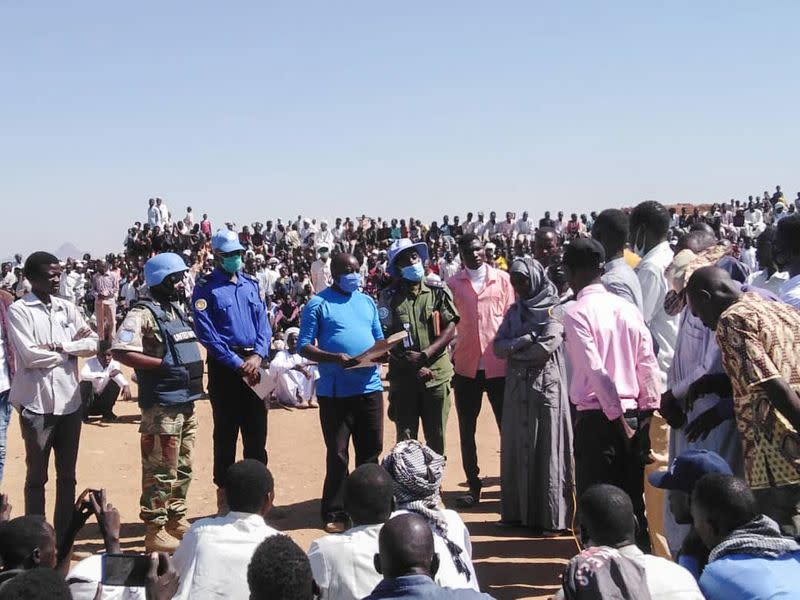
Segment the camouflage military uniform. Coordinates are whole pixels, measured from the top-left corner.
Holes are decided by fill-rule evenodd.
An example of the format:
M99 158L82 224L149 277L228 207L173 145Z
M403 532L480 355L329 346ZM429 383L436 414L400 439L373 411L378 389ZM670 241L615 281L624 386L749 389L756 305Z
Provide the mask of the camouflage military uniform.
M422 351L428 348L437 336L436 314L440 334L452 323L458 323L459 316L449 290L442 285L433 286L422 281L416 295L404 281L398 281L380 293L378 304L379 318L386 338L399 331L407 331L407 339L390 353L388 379L390 383L389 400L389 416L395 422L398 440L418 437L420 419L424 430L426 444L437 453L444 454L445 430L450 408L450 381L453 375L453 366L446 350L431 358L426 365L434 375L427 381L419 380L416 370L410 370L399 357L404 350Z
M192 477L192 454L198 425L193 402L174 405L153 404L145 407L140 394L140 405L142 416L139 430L141 438L142 478L142 494L140 500L140 517L144 522L164 526L169 521L175 521L187 516L186 496ZM137 306L129 312L118 332L111 349L138 352L160 358L165 357L165 344L155 316L147 307Z

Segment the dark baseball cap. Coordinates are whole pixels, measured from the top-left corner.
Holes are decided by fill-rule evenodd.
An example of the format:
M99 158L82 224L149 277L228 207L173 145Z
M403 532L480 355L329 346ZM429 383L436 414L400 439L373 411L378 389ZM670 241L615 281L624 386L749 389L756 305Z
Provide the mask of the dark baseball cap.
M648 477L650 484L657 488L682 491L690 494L696 482L707 474L714 473L733 475L732 471L728 463L717 453L703 449L690 449L675 458L668 470L651 473Z
M606 259L604 248L598 241L590 238L583 238L572 241L564 246L563 262L570 268L581 267L598 267L602 266Z

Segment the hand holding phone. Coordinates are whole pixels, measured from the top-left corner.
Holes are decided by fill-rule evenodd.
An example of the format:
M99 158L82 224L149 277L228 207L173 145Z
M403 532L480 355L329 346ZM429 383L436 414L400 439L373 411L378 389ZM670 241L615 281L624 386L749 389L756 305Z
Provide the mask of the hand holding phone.
M145 587L151 564L151 557L147 554L130 554L117 553L113 554L103 554L102 559L102 577L101 581L102 585L133 587Z

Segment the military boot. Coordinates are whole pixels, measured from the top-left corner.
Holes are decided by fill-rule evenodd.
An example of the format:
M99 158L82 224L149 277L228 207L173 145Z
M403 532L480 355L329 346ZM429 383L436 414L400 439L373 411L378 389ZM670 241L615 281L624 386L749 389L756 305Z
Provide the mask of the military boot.
M173 537L179 540L182 540L185 534L190 528L191 524L185 516L178 519L170 519L167 523L166 528L166 532Z
M179 541L167 532L164 526L149 522L146 526L146 533L144 545L147 552L165 552L171 554L175 552L179 545Z

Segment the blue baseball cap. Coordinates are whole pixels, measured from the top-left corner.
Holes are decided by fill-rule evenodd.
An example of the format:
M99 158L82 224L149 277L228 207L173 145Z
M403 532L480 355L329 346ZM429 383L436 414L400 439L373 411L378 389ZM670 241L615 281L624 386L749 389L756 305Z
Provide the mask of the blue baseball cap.
M167 276L175 273L187 271L189 269L183 259L178 254L167 252L155 255L146 262L144 266L144 273L145 281L148 287L154 287L162 283Z
M675 458L668 470L651 473L648 477L650 484L658 488L670 490L676 490L690 493L697 481L705 475L715 473L733 475L732 471L728 463L717 453L703 449L690 449Z
M244 247L240 244L238 235L233 231L226 229L219 229L212 237L211 242L212 250L218 250L223 253L238 251L245 251Z

